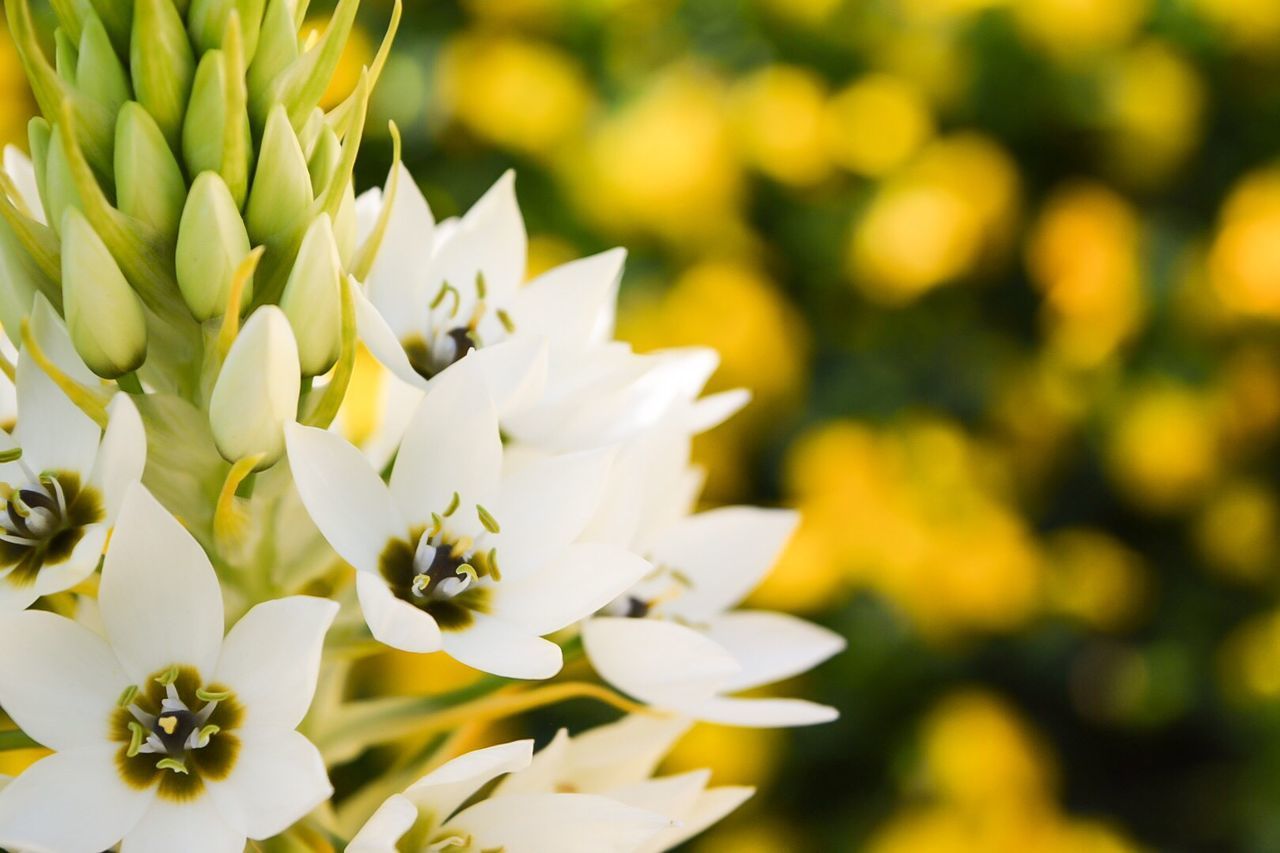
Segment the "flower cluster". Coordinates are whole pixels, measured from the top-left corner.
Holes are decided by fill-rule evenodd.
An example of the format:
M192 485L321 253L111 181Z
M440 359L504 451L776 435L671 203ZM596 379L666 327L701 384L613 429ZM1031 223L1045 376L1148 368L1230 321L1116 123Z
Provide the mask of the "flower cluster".
M838 634L782 614L738 609L774 562L798 522L792 512L741 507L696 511L703 473L689 461L691 440L744 405L745 391L703 395L719 358L704 347L639 354L614 338L614 310L625 254L617 250L562 265L526 283L527 237L509 173L460 218L437 222L408 170L396 163L384 188L356 197L352 177L368 104L401 13L397 2L386 40L348 98L327 110L319 106L360 4L340 0L323 34L299 35L307 3L290 0L113 0L56 4L55 56L44 54L27 0L7 0L7 18L42 114L30 124L30 159L9 148L0 189L0 324L19 349L3 361L17 423L0 437L0 705L17 727L4 742L52 750L0 790L0 845L15 851L230 851L278 835L314 849L387 850L627 851L668 849L732 811L751 791L708 787L709 771L651 778L661 758L693 720L772 728L831 721L835 710L799 699L740 694L801 674L844 647ZM528 740L459 755L456 742L436 742L352 790L335 792L327 771L389 741L510 715L574 697L599 698L631 716L572 738L564 731L535 756ZM416 654L442 653L489 676L467 693L420 702L357 695L348 683L353 660L385 647ZM560 675L569 659L588 677L535 685Z

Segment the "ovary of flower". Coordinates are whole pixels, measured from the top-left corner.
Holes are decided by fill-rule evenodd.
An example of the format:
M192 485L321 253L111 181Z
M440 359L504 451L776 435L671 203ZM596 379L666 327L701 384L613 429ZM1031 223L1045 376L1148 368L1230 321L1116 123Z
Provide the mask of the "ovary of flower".
M34 361L24 353L19 360L16 377L19 418L12 436L0 431L0 496L5 500L0 512L0 611L25 609L38 597L73 587L96 569L127 487L140 480L145 463L146 439L139 413L126 393L116 395L107 408L108 422L105 430L75 406ZM43 298L38 296L30 323L33 337L45 355L65 373L89 386L97 386L97 380L78 358L63 324Z
M26 733L55 752L30 767L0 792L0 843L9 848L94 853L122 841L122 849L140 853L180 850L240 852L246 840L277 835L332 794L319 752L295 729L307 711L315 688L323 638L338 609L334 602L300 595L256 605L224 638L222 596L215 571L198 544L141 485L133 485L123 502L100 584L101 634L63 617L31 610L0 619L0 702Z
M334 550L357 570L357 593L369 628L377 640L404 651L423 653L443 649L459 661L493 674L516 678L548 678L561 669L560 647L542 638L595 612L652 570L647 562L623 548L579 539L600 499L612 456L603 450L554 456L504 448L493 401L472 355L438 377L410 420L387 485L358 450L332 432L291 424L286 433L290 466L304 506Z

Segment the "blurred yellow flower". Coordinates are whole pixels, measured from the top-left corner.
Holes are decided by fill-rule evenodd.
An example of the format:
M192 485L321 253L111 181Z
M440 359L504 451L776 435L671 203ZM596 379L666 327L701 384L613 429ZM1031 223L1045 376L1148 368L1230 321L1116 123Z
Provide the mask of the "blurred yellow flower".
M663 771L673 773L686 772L708 767L715 768L715 784L741 784L758 785L767 784L787 747L785 733L777 729L751 729L700 723L692 728L676 745L663 763Z
M1136 213L1123 198L1100 184L1084 183L1060 188L1049 197L1027 239L1027 265L1032 280L1045 295L1044 320L1051 347L1076 366L1097 366L1137 332L1145 314L1140 261L1140 233Z
M801 514L801 523L780 558L762 584L752 592L749 605L795 613L812 613L829 610L833 601L839 601L848 582L844 557L848 550L844 534L844 508L838 500L818 498L808 500L797 508Z
M975 271L982 262L1007 243L1016 214L1018 194L1018 175L1007 155L996 144L978 135L964 134L933 141L907 170L886 183L854 226L849 252L854 284L870 298L888 304L908 303L931 289Z
M819 427L797 441L787 459L786 476L790 495L806 510L805 527L796 547L810 550L820 585L836 585L828 577L830 564L842 565L851 581L877 591L903 613L926 638L941 640L969 631L1009 630L1022 624L1039 609L1044 566L1037 545L1022 519L1005 502L988 453L969 439L957 426L941 420L913 419L876 432L851 422L836 422ZM780 572L800 570L785 557Z
M1255 344L1242 346L1228 356L1222 366L1217 388L1218 395L1221 400L1223 442L1227 451L1237 454L1253 452L1260 446L1273 442L1280 427L1280 354L1273 348Z
M1270 611L1253 617L1239 624L1224 642L1219 652L1218 664L1223 686L1228 696L1238 700L1251 701L1273 701L1280 698L1280 612Z
M339 104L352 93L358 84L364 68L370 64L374 55L375 47L367 31L357 23L352 29L351 34L343 49L338 65L320 102L320 106L327 110L331 109ZM327 24L327 19L308 19L304 24L304 29L309 31L315 38L320 35Z
M933 119L922 93L907 81L888 74L872 73L855 80L831 99L827 109L827 142L831 157L844 168L856 173L873 177L883 176L906 162L933 134Z
M1272 578L1280 545L1280 509L1271 490L1260 483L1249 481L1238 481L1226 485L1212 496L1195 521L1194 537L1199 552L1208 565L1229 579L1256 583Z
M825 84L820 76L808 69L782 65L770 65L738 81L731 92L730 103L738 144L745 160L766 175L783 183L803 186L817 183L829 174L831 166L825 146L824 132Z
M593 98L589 82L574 58L551 44L516 36L468 34L452 39L440 59L438 85L440 104L468 129L489 142L508 149L536 156L548 156L557 152L566 141L580 134Z
M1099 531L1084 529L1067 529L1052 533L1045 544L1049 565L1048 597L1052 608L1097 630L1115 631L1130 628L1147 603L1149 580L1147 571L1140 556L1112 537Z
M584 151L566 151L562 174L580 206L601 225L615 232L649 232L682 246L703 248L725 236L736 237L740 228L737 219L742 177L725 109L723 84L709 73L696 67L678 66L664 71L647 89L590 132Z
M1150 0L1018 0L1010 4L1018 27L1028 39L1064 59L1077 61L1081 54L1116 47L1124 44L1145 21L1151 5Z
M1106 446L1106 459L1110 476L1137 506L1151 512L1161 513L1181 510L1198 498L1212 481L1219 469L1218 446L1213 407L1210 400L1186 387L1169 381L1137 389L1116 414Z
M1280 168L1268 168L1248 174L1233 190L1224 204L1217 233L1211 248L1209 260L1210 280L1217 296L1228 309L1241 315L1266 317L1272 319L1280 317L1280 242L1274 238L1280 226Z
M1150 39L1125 52L1105 70L1102 83L1105 114L1110 136L1108 143L1120 174L1140 184L1153 184L1162 181L1181 165L1198 143L1205 95L1203 84L1192 66L1166 43Z
M1236 46L1247 52L1264 56L1273 55L1280 46L1280 5L1270 0L1193 0L1193 5L1209 22L1221 29Z
M753 820L739 828L728 827L720 828L694 841L694 849L699 853L793 853L797 848L798 839L802 837L798 829L787 826L775 819Z
M32 99L17 51L6 29L0 25L0 146L7 144L17 144L26 149L27 123L34 110Z

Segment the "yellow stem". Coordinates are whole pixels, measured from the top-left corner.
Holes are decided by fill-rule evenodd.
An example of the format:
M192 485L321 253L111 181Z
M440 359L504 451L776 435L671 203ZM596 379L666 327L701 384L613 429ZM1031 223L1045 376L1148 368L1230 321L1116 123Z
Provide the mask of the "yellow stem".
M568 700L582 698L600 701L626 713L657 714L652 709L627 699L609 688L588 682L565 682L547 685L522 692L504 692L484 697L428 715L414 725L414 731L421 733L436 732L450 729L469 723L490 722Z
M220 359L225 359L239 331L240 323L241 304L245 287L254 274L265 250L262 245L252 250L239 265L233 278L221 328L217 340L217 351Z
M222 487L216 506L213 524L215 538L222 546L240 540L247 517L235 504L236 491L247 476L251 474L262 460L265 454L255 454L238 461L231 467Z

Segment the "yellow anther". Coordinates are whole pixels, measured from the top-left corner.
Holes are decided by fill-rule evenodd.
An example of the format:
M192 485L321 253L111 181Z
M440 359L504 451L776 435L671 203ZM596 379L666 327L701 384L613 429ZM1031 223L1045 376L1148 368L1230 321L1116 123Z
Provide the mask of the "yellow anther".
M184 762L170 757L158 761L156 765L156 769L168 769L184 775L188 774L188 770Z
M505 309L500 309L495 312L498 319L508 334L513 334L516 328L515 324L510 315Z
M477 271L475 286L478 298L482 300L486 298L486 293L487 289L486 280L483 271Z
M131 733L131 740L128 748L125 756L131 758L137 755L139 751L146 733L144 728L136 721L132 720L128 722L128 727Z
M430 577L425 574L419 574L414 577L412 584L412 589L414 593L422 594L430 583Z
M461 556L472 550L473 546L473 540L469 537L461 537L454 545L451 551L451 556L456 558Z
M125 708L129 706L137 696L138 690L137 685L129 685L121 694L117 702L118 707Z
M173 716L163 716L158 719L157 723L164 732L168 735L172 735L175 731L178 725L178 719Z
M0 451L0 463L8 463L18 461L22 456L22 449L17 447Z
M492 514L483 506L477 504L476 508L479 519L484 527L490 532L495 534L500 532L500 528L499 524Z
M177 680L179 673L179 666L173 665L164 673L154 679L156 683L166 686L172 685Z
M432 512L433 525L429 535L431 537L438 535L441 531L443 527L443 518L437 513Z
M496 581L501 581L501 573L498 565L496 548L492 548L488 553L486 559L489 575Z
M480 579L477 570L471 565L467 563L460 564L454 572L460 577L468 577L471 582L476 582Z
M443 517L449 517L457 510L460 504L460 497L459 493L455 491L448 506L443 513Z
M228 690L220 691L215 691L204 688L198 688L196 691L196 697L202 701L207 702L216 702L223 701L231 697L232 693Z
M219 726L212 724L210 724L203 727L200 731L197 737L197 743L206 744L210 738L221 730Z

